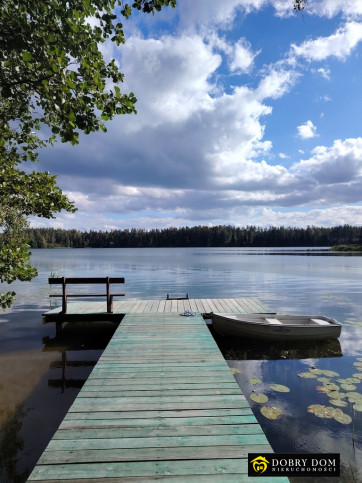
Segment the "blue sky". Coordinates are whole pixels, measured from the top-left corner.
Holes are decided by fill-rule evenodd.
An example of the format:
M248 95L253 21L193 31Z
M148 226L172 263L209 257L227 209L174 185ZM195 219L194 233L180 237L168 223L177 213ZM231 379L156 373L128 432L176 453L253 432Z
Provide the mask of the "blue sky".
M169 8L154 16L139 14L124 23L127 44L117 47L109 43L101 45L106 59L115 58L126 78L120 88L125 92L133 91L138 99L136 116L120 116L107 124L108 132L80 136L80 144L75 147L60 144L41 152L39 168L58 175L58 183L79 208L76 214L61 214L53 221L31 220L32 225L97 230L227 224L269 226L330 226L347 223L362 225L362 97L361 92L362 62L362 2L358 0L309 0L303 13L294 13L292 0L179 0L176 10Z

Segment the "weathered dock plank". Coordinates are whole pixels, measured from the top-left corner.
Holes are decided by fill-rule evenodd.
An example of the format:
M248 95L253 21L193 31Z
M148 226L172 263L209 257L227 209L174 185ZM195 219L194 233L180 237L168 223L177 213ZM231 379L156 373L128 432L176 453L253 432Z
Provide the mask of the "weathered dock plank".
M236 382L200 314L190 317L181 317L178 313L160 312L160 304L136 302L137 310L147 310L152 312L129 313L125 316L107 347L30 476L28 481L68 481L85 483L105 480L125 482L164 480L175 482L236 482L247 481L247 455L254 452L273 452L249 405ZM194 303L203 310L216 309L230 311L230 302L216 302L205 300ZM162 309L180 310L180 300L162 304ZM287 482L285 478L259 478L260 481ZM241 311L245 306L237 305Z
M234 299L194 299L172 300L145 300L127 299L119 301L114 301L114 308L113 313L107 313L106 302L94 301L88 301L72 302L68 304L67 314L61 314L61 307L54 308L43 314L45 322L58 321L61 317L64 321L69 320L80 320L89 316L93 315L95 320L119 320L121 314L138 314L142 313L146 315L160 313L178 314L187 311L205 314L212 312L231 313L273 312L267 305L255 298L236 298Z

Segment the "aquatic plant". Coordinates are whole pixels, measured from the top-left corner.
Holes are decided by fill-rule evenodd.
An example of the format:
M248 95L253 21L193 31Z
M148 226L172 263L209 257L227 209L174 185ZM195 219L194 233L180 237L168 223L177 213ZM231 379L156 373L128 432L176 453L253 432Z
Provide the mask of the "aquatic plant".
M279 384L273 384L269 387L273 390L279 392L290 392L290 389L286 386Z
M253 385L258 384L262 384L262 381L260 379L256 378L250 378L249 381L249 383Z
M273 407L263 406L260 410L261 414L268 419L272 420L276 420L280 418L281 417L283 413L282 409L281 409L277 407Z
M267 402L270 399L265 394L261 393L259 394L254 392L250 394L250 399L257 403L258 403L262 404Z

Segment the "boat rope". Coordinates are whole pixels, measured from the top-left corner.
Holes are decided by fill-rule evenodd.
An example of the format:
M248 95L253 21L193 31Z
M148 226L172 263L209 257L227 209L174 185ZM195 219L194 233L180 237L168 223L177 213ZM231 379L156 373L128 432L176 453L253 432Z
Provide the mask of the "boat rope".
M197 315L195 313L190 311L191 310L185 310L185 312L181 314L178 315L183 316L189 317Z

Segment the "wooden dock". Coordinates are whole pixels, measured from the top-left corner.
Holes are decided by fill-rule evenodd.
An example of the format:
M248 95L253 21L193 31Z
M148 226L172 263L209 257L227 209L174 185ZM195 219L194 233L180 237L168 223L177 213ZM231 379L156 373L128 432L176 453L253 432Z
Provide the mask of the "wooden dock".
M44 323L61 321L62 322L82 320L121 320L124 314L137 314L141 313L150 314L160 314L164 313L175 314L183 313L188 310L189 311L202 314L208 314L212 312L233 313L264 313L273 312L269 307L259 300L255 298L237 298L233 299L210 299L152 300L147 300L129 299L114 302L114 308L113 313L107 313L106 306L106 302L85 301L69 303L67 313L62 315L62 308L58 307L48 311L43 314Z
M142 312L135 312L135 306L128 305L128 310L112 339L29 477L29 481L103 482L149 482L155 480L208 483L223 481L228 483L250 481L247 475L247 453L273 452L248 404L199 312L209 312L218 302L177 301L171 313L157 311L166 304L149 306L149 301L139 302L137 306ZM259 481L287 482L287 478L258 478ZM191 317L179 316L185 310L196 310L197 314ZM229 299L224 311L230 311L231 305L239 304ZM255 300L249 302L260 309L264 305ZM190 306L179 305L178 302L189 302Z

